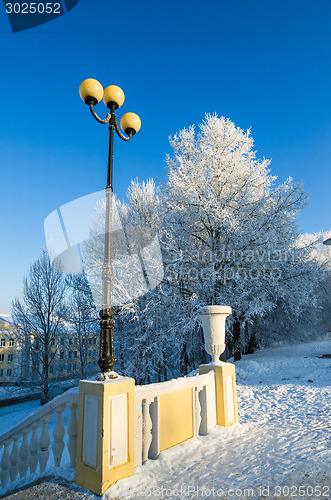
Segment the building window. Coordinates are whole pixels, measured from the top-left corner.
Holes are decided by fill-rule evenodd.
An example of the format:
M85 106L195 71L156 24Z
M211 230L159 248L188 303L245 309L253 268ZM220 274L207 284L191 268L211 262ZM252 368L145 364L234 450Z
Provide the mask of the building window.
M77 353L78 355L77 351L74 351L74 358L77 358Z
M96 338L93 339L93 344L96 345Z
M73 358L72 357L72 351L69 351L69 359Z
M0 369L0 377L3 377L3 369Z
M72 345L72 339L69 339L69 345Z
M71 370L71 364L69 364L68 367L68 372L72 371Z
M10 377L12 374L12 369L9 369L8 367L7 372L7 377Z
M9 347L14 347L14 339L10 339L9 342Z
M76 369L76 364L73 364L73 370L76 371L77 367Z
M92 338L89 338L89 345L92 345Z
M12 362L13 360L13 354L8 354L8 362Z
M0 354L0 362L4 362L4 354Z
M1 339L0 344L1 347L5 347L6 345L6 340L5 339Z
M52 339L51 343L51 347L52 345L54 348L55 344L55 339Z
M54 372L54 366L51 366L50 369L50 374L53 374Z
M64 351L61 351L60 354L60 359L64 359Z

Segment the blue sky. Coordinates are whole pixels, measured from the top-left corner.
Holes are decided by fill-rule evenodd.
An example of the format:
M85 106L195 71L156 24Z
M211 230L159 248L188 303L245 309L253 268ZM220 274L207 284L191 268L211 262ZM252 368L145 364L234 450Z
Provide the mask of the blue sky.
M114 190L122 198L131 178L164 180L165 155L170 152L168 137L184 127L201 122L206 112L215 112L229 118L242 128L251 128L258 156L272 159L271 170L281 181L290 175L310 192L310 204L297 219L301 232L315 232L330 229L330 145L331 3L327 0L310 1L258 0L214 0L201 2L182 0L113 2L109 0L80 0L77 6L60 18L36 28L12 34L3 4L0 5L1 81L0 158L1 172L0 223L2 238L0 266L0 314L10 313L10 301L21 294L23 277L31 264L39 255L44 243L43 222L49 213L66 202L104 188L106 175L107 143L107 128L94 121L78 94L79 83L86 78L96 78L105 86L115 84L123 88L127 99L117 115L130 111L139 113L143 129L128 143L115 140ZM103 116L107 111L101 102L96 109Z

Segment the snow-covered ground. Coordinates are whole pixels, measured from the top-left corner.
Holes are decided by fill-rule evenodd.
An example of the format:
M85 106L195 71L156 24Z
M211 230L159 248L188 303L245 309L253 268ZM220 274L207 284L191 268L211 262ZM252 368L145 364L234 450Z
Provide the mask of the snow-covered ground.
M33 400L31 401L25 402L8 406L0 407L0 434L2 434L23 420L33 412L39 408L40 408L40 400Z
M298 345L266 349L246 356L236 364L239 413L240 423L228 428L216 428L207 436L197 438L161 453L158 460L147 462L135 470L135 476L119 481L106 492L104 498L135 499L149 495L153 498L246 498L272 497L326 499L331 497L331 444L330 440L331 422L330 404L331 400L331 359L318 357L324 354L331 354L331 339Z
M40 395L41 391L41 387L37 385L28 387L12 386L0 386L0 400L15 398L33 395ZM79 384L79 378L75 378L73 379L69 379L62 381L50 382L50 393L54 396L61 394L66 390Z
M331 495L331 445L330 441L331 419L330 407L331 395L331 358L320 358L324 354L331 354L331 339L303 344L267 349L246 356L236 364L237 382L240 423L228 428L216 428L207 436L196 438L161 453L157 460L151 460L136 468L134 476L117 482L104 495L103 499L173 498L220 499L243 498L290 498L329 499ZM0 408L1 427L13 422L11 413L4 414ZM64 467L60 472L71 481L75 476ZM25 403L27 409L36 402ZM83 498L98 498L91 494ZM14 405L17 409L24 405Z

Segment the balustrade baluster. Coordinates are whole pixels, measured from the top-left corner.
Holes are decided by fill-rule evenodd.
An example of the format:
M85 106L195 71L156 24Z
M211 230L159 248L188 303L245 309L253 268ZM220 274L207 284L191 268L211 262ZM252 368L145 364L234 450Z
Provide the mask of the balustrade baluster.
M18 473L19 450L18 441L20 435L17 434L13 436L14 440L10 456L10 465L9 469L10 481L13 482L16 480Z
M160 416L159 397L155 397L150 406L150 413L152 424L151 432L152 436L152 441L149 449L148 458L157 459L160 453Z
M70 404L69 407L71 412L67 432L69 438L68 439L67 445L70 457L70 467L75 469L76 465L77 445L77 431L78 427L77 416L77 412L76 412L78 405L74 404Z
M63 422L63 413L66 407L62 406L55 409L57 416L56 422L53 433L53 440L52 449L54 460L54 465L59 468L61 461L61 459L64 447L64 443L63 439L65 434L65 430Z
M31 425L32 429L32 433L30 441L29 450L30 453L29 458L29 463L30 473L33 474L37 471L36 470L38 463L38 428L40 424L39 420L38 422L35 422Z
M142 429L143 444L142 449L142 462L144 463L148 458L148 454L149 450L152 440L152 421L150 415L150 405L153 400L149 399L142 399L142 406L143 410L142 412L143 416Z
M42 418L42 426L43 424L42 430L39 441L39 458L40 472L44 472L46 468L47 463L49 456L49 450L50 438L48 428L48 423L52 418L52 414L48 414Z
M10 439L4 442L4 449L3 456L1 462L1 469L2 467L1 474L1 482L2 488L5 488L8 482L9 476L9 469L10 461L9 456L10 458L9 450L9 446L12 440Z
M199 408L200 410L199 397L199 391L198 387L194 387L193 391L194 397L194 414L193 412L194 420L194 436L196 436L199 434L200 418L200 413Z
M207 390L206 386L203 386L203 388L200 392L200 404L201 412L200 431L200 435L207 435L208 433L208 417L207 396Z
M23 440L20 448L19 455L20 459L19 464L19 470L20 478L22 478L27 474L28 466L28 452L29 454L28 438L29 428L27 428L22 431L23 433Z

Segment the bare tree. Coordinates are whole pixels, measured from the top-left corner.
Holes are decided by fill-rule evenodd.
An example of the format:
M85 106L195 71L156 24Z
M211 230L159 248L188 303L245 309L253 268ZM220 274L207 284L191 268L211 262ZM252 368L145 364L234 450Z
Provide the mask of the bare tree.
M97 345L99 336L99 318L93 300L92 294L85 274L81 273L76 275L69 275L67 278L67 283L72 290L70 297L69 305L67 311L67 320L71 327L72 332L77 340L77 347L79 354L81 374L82 378L86 377L87 367L87 361L89 353L89 346L93 340L93 345ZM97 369L97 362L95 366Z
M54 360L56 352L56 345L55 338L62 326L66 317L65 294L67 287L64 275L53 267L47 252L43 250L40 257L31 265L28 276L24 279L23 298L22 302L16 297L12 304L13 323L23 335L28 357L25 362L32 358L32 366L40 381L43 392L41 402L46 403L49 399L49 373L50 363Z

